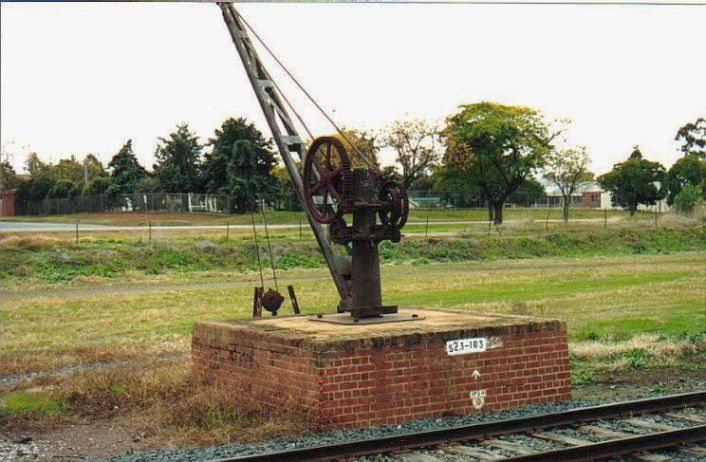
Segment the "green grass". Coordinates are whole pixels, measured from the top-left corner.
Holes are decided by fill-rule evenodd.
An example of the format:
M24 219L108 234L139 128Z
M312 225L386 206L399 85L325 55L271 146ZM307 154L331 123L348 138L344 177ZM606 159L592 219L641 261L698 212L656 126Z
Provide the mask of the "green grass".
M598 339L603 342L619 342L641 334L658 333L666 337L702 334L706 329L706 315L703 301L706 296L704 252L581 258L537 258L533 259L436 263L421 265L386 264L382 266L384 299L387 303L549 317L566 321L572 342ZM168 288L169 281L189 281L178 276L161 276L149 284L149 291L129 285L104 295L95 284L68 294L35 291L32 298L7 298L0 310L0 322L3 327L3 366L9 369L43 368L117 358L137 358L167 352L187 352L192 324L198 320L217 320L249 317L256 273L212 275L204 284L186 288ZM332 312L336 303L335 291L324 268L279 271L280 287L293 282L304 313ZM235 280L231 286L214 287L208 284L218 281ZM282 313L292 312L286 301Z
M81 239L79 246L69 240L54 237L6 235L0 239L0 287L15 286L22 282L37 281L59 285L68 281L87 279L94 282L98 279L117 280L129 275L198 274L207 271L231 270L241 272L253 271L257 268L256 249L252 236L245 234L230 239L195 236L149 241L133 237L94 237ZM662 228L642 227L631 228L569 227L547 231L523 228L511 228L500 234L462 232L458 235L428 238L411 235L398 244L383 242L380 246L381 260L386 263L407 263L420 267L433 262L451 262L533 258L557 256L586 257L606 255L652 254L666 252L699 250L704 248L705 228L697 226L678 226ZM323 268L324 261L314 241L309 237L301 240L276 233L271 241L277 269ZM259 250L265 267L270 266L266 244L260 241ZM560 291L572 289L570 285L555 288Z
M18 390L0 395L0 417L6 415L21 414L30 417L40 418L51 415L63 414L66 410L66 406L60 401L49 396L48 392L33 390Z
M66 215L34 216L2 217L4 221L41 222L73 223L77 222L108 225L146 225L150 222L154 224L173 225L196 224L251 224L250 214L181 213L170 213L106 212L104 213L82 213ZM476 208L474 209L410 209L409 222L442 221L484 221L488 219L487 209ZM562 211L558 209L518 208L509 208L504 211L504 220L531 220L562 219ZM272 211L268 213L268 222L282 224L297 224L301 221L306 224L304 212L280 211ZM571 210L570 219L603 219L606 214L605 210L576 208ZM609 219L618 218L636 220L653 220L653 214L649 212L637 212L634 217L630 217L628 212L613 208L606 213Z

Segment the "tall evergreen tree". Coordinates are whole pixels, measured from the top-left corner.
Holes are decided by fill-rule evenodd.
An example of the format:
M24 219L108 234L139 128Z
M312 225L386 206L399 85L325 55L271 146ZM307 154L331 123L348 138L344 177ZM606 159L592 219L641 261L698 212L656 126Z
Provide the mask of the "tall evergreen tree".
M177 130L170 134L168 138L160 138L160 144L157 148L155 155L157 162L154 166L155 177L161 190L168 192L179 193L200 192L200 156L202 147L196 135L190 131L187 123L177 125Z
M133 192L136 184L142 179L148 176L147 172L139 163L132 149L132 140L128 140L116 155L111 160L108 164L112 183L105 193L110 194L118 193L121 194L127 194Z
M202 169L206 193L226 194L233 198L233 211L242 212L254 210L259 198L270 200L277 191L277 179L270 174L277 164L275 156L271 148L271 144L254 125L243 118L229 118L215 132L215 136L208 141L213 150L206 154Z

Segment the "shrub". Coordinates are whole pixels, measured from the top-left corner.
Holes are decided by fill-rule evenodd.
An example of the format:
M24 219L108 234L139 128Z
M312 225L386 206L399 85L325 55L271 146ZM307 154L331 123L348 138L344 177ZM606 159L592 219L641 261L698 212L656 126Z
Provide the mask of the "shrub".
M688 183L683 186L681 191L674 197L674 206L678 213L687 214L692 212L697 204L701 201L702 193L702 187Z
M74 198L79 195L79 190L78 185L74 182L70 180L66 179L61 179L56 182L49 191L47 197L52 198Z

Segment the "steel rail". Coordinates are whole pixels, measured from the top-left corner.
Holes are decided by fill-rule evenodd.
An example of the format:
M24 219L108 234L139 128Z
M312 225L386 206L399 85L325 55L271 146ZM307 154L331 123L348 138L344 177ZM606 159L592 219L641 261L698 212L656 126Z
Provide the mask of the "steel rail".
M616 457L637 452L645 452L683 444L693 443L706 440L706 424L693 427L628 437L581 446L577 446L528 455L501 459L504 461L519 462L552 461L590 461L600 458Z
M579 408L555 413L548 413L514 419L510 419L418 432L407 433L380 438L359 440L350 442L251 455L220 459L213 462L259 462L276 460L281 461L318 461L345 458L445 444L449 442L479 440L500 435L525 432L603 418L613 418L632 414L686 407L706 404L706 391L693 392ZM671 434L678 435L673 432L664 432L659 435ZM550 459L525 459L529 460L552 460Z

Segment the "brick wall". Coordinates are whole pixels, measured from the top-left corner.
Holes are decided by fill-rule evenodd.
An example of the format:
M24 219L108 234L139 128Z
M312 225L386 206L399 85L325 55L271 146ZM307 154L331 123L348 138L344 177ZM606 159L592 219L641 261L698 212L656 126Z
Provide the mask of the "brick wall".
M571 399L566 326L556 320L541 323L483 328L469 331L454 331L385 335L331 342L313 341L287 332L252 329L247 325L219 323L197 323L193 330L192 357L196 366L232 387L242 397L260 404L304 415L316 428L364 427L398 423L418 418L503 409L531 404ZM488 351L449 357L445 349L447 340L487 336L489 343Z

